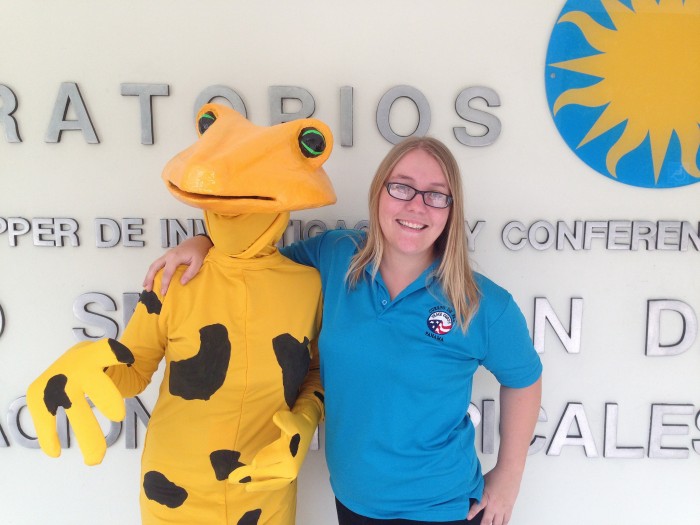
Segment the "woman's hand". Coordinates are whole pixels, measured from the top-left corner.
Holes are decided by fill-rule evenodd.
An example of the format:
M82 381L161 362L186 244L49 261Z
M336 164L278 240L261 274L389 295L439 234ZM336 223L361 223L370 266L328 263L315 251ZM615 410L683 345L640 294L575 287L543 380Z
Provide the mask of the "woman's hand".
M466 518L473 519L483 508L484 512L481 521L481 525L507 525L510 520L520 486L530 443L538 417L541 399L542 378L540 377L534 384L523 388L512 388L501 386L500 393L501 414L500 419L501 439L496 466L484 476L485 486L481 501L472 505Z
M483 495L481 501L472 505L468 514L467 519L473 519L483 508L484 512L481 521L481 525L507 525L510 520L520 487L521 473L509 473L499 470L498 466L485 475L485 485Z
M143 282L143 286L146 291L152 291L155 275L161 269L163 269L162 276L161 294L165 295L173 275L178 266L183 265L189 266L182 275L180 281L183 285L190 281L198 273L209 250L213 245L211 241L208 237L200 235L185 240L179 245L169 250L162 256L155 260L150 266Z

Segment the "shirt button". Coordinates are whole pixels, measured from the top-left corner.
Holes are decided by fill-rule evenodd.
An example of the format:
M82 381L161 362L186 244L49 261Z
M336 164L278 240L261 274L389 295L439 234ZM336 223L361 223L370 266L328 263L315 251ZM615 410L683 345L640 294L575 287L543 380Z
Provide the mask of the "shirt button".
M382 300L382 305L386 306L387 304L387 300Z

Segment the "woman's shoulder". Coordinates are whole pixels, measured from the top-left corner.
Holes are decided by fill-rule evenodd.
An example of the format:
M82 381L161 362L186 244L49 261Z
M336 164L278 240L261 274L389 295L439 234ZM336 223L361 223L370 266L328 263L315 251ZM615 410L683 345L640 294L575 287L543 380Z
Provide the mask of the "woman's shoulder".
M280 252L286 257L298 263L314 267L320 271L328 265L336 265L341 260L348 258L356 252L358 246L362 243L363 234L353 230L329 230L280 248Z
M327 237L335 239L345 239L364 240L366 236L366 232L364 230L350 229L334 229L332 230L328 230L323 233Z
M364 231L349 229L336 229L334 230L328 230L318 235L317 241L322 245L324 250L329 250L333 251L340 250L350 250L353 252L365 242L366 235Z
M498 313L503 311L513 299L510 292L492 280L480 273L474 271L474 278L480 294L480 309L484 309L489 311Z

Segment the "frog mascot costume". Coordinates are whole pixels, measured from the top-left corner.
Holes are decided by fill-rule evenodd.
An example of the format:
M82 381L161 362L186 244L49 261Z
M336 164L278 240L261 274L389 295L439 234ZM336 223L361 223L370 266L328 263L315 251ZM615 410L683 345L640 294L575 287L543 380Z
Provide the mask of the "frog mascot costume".
M26 396L41 448L53 458L60 454L55 415L59 406L65 409L87 465L100 463L106 451L105 438L85 396L109 419L120 422L125 416L124 398L143 392L163 357L166 361L165 374L149 424L142 459L141 515L143 524L293 525L296 517L296 477L324 408L317 354L312 344L321 326L321 283L316 270L289 261L274 247L288 225L290 211L324 206L335 202L334 190L322 166L332 150L332 134L326 125L312 118L268 127L258 127L228 107L207 103L197 115L199 140L167 163L162 176L170 192L182 202L203 209L208 232L214 244L198 277L185 287L180 285L176 273L166 297L155 292L144 292L121 339L79 343L67 351L31 385ZM160 273L153 290L160 290Z

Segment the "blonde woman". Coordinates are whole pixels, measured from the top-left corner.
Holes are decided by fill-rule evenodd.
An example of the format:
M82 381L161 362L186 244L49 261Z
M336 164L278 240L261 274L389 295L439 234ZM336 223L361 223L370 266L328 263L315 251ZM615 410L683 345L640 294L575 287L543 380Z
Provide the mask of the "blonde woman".
M319 341L325 396L325 449L340 525L458 524L507 525L518 493L528 449L540 407L542 365L532 345L522 314L508 292L469 267L464 223L462 188L458 165L449 150L436 138L408 138L393 148L379 166L369 191L370 227L366 233L352 230L333 230L282 249L282 253L297 262L318 268L322 279L324 299L323 326ZM501 437L497 465L483 476L474 445L475 428L467 415L474 373L481 364L491 371L500 383ZM166 289L178 264L189 264L182 281L193 278L212 243L204 236L185 241L152 264L144 284L150 290L156 272L163 267L163 285Z

